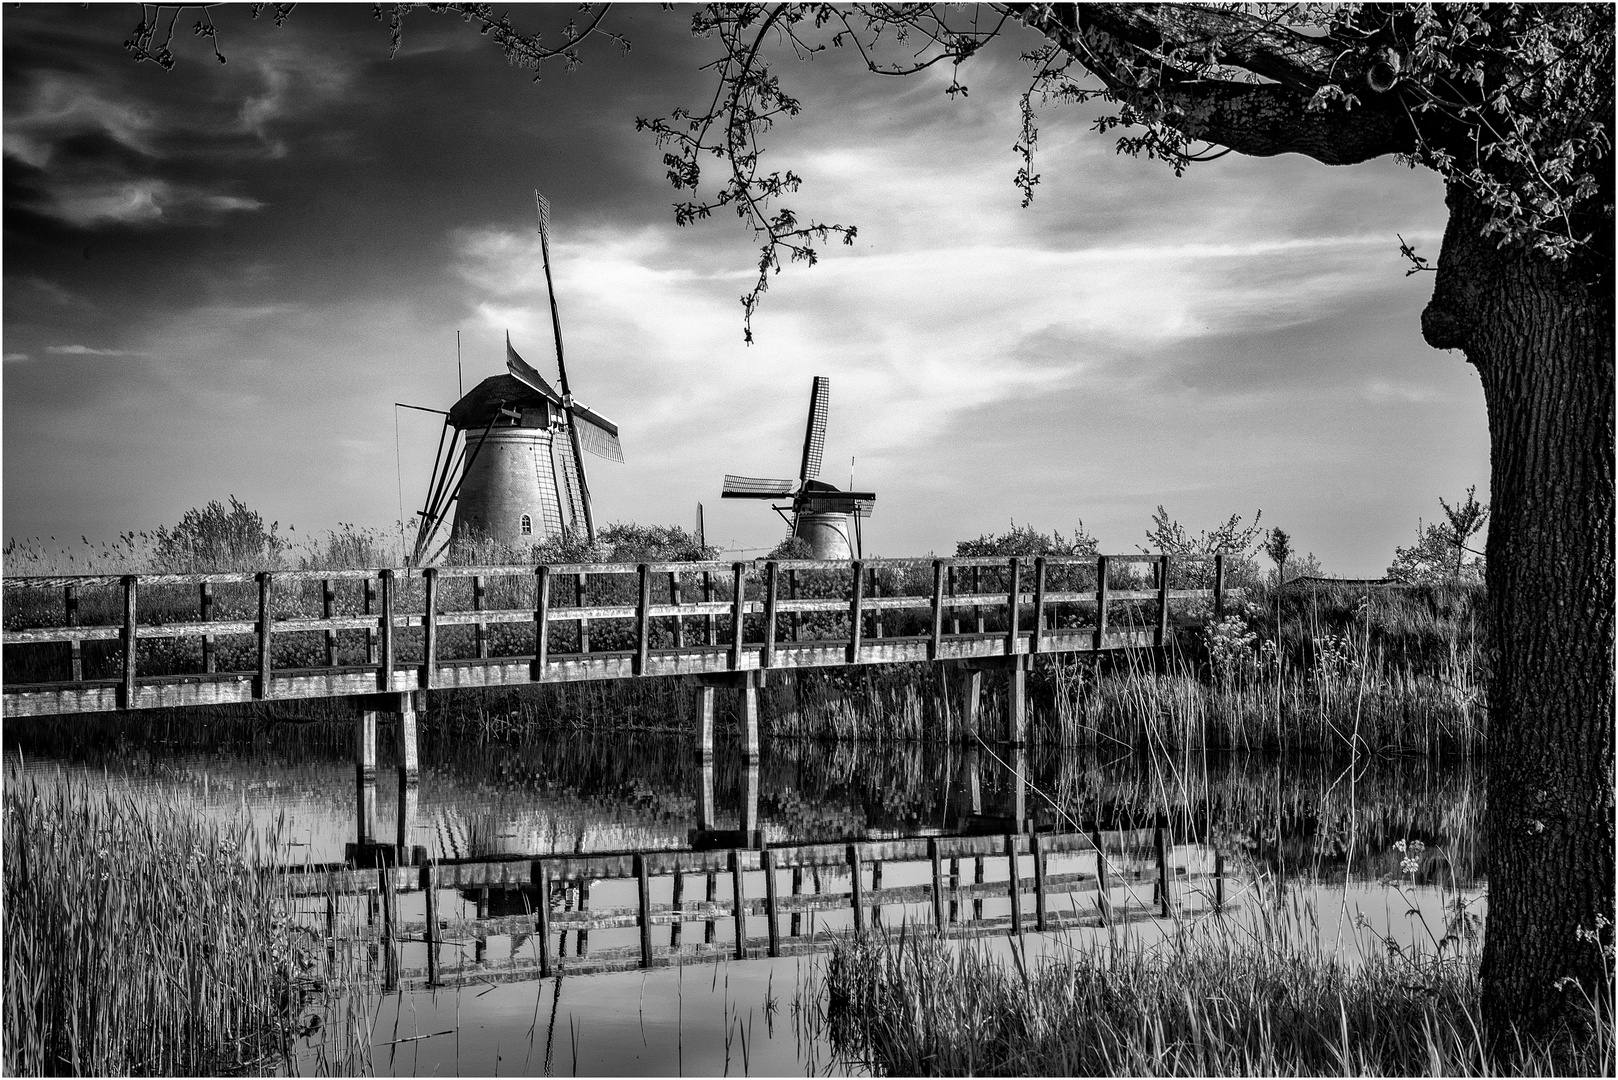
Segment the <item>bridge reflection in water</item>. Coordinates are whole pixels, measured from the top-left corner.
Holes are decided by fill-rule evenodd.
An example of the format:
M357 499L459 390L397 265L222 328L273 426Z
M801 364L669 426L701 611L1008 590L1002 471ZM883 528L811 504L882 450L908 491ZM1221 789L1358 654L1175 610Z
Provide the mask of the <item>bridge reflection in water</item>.
M860 841L769 843L759 824L759 761L749 756L742 775L740 807L724 813L715 800L715 766L705 760L698 775L694 824L683 848L554 854L524 852L522 828L507 829L499 850L467 851L450 836L439 859L407 841L416 834L417 784L413 762L401 756L396 843L376 841L376 771L360 775L357 832L344 864L286 868L302 925L325 942L330 981L357 980L406 989L657 966L716 957L782 957L827 948L839 932L914 933L923 928L952 937L1051 931L1213 911L1226 906L1225 863L1200 824L1183 818L1117 822L1036 821L1029 809L1028 763L1023 749L1008 751L1009 781L986 800L976 749L963 752L941 825L892 835L869 831Z

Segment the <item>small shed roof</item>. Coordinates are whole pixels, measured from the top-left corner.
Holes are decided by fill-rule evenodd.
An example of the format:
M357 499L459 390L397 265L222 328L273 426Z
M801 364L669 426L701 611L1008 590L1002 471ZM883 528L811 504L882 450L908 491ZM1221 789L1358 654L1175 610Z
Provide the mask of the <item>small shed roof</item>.
M561 397L546 381L540 380L542 394L508 374L489 377L478 384L458 401L449 412L449 422L461 430L485 428L492 421L501 405L512 409L537 408L544 400L560 406Z

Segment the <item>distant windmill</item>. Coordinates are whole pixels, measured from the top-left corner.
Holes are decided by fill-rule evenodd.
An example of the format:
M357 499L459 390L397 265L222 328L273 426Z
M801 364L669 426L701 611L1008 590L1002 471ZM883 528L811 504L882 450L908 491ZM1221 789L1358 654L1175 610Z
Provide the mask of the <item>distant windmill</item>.
M874 506L874 492L841 491L817 478L821 469L829 407L829 378L816 376L813 381L800 474L797 480L757 479L726 474L721 497L747 499L791 499L790 507L773 507L788 521L791 536L804 539L811 545L812 557L819 559L848 559L860 548L859 519L869 516ZM849 524L853 526L852 544Z
M590 496L582 458L583 450L622 463L618 426L572 398L565 366L558 311L552 282L548 247L549 205L536 190L542 253L556 346L560 393L518 355L506 336L507 374L484 379L447 411L411 562L417 566L432 562L452 539L487 538L510 544L532 543L564 534L596 538ZM453 507L454 516L449 538L439 540L439 534Z

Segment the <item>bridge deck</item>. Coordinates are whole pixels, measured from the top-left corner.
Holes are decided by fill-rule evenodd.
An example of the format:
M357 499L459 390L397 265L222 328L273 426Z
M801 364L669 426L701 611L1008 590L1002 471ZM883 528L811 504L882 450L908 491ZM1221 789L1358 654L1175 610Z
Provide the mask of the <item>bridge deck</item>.
M1175 605L1209 600L1217 614L1224 600L1222 558L1198 573L1165 556L1125 556L727 563L595 564L6 579L4 713L13 716L109 711L656 676L685 676L923 661L972 660L1163 645ZM66 678L47 678L12 657L66 646ZM288 665L289 639L314 633L324 639L324 665ZM251 670L217 671L222 638L251 638ZM224 590L254 587L239 618L216 618ZM37 626L52 590L60 590L65 624ZM108 617L99 626L80 623L83 602L97 592ZM172 671L187 640L202 639L194 671ZM500 634L528 642L527 654L491 655ZM103 678L86 677L87 643L101 642ZM340 663L343 644L356 649L363 634L363 663ZM653 603L652 583L667 578L668 603ZM590 649L594 635L630 648ZM451 635L471 656L446 656ZM489 607L490 592L504 592L509 606ZM1211 588L1171 588L1176 576ZM348 584L352 593L343 612L338 587ZM176 599L185 586L196 590L193 601ZM685 601L683 591L701 589L702 600ZM562 591L571 591L573 604L555 602Z

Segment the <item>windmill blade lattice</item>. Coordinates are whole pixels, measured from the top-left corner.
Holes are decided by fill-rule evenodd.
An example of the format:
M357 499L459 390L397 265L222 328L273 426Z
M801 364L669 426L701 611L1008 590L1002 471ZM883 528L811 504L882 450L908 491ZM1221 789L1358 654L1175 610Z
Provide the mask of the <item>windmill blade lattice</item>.
M816 376L813 381L800 478L805 481L818 477L821 470L829 408L829 377Z

